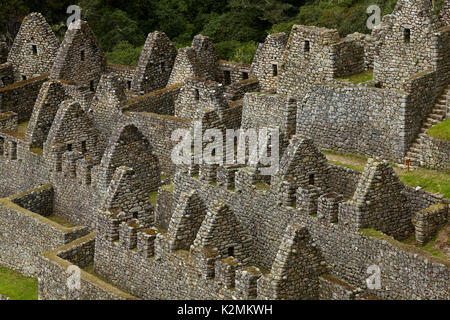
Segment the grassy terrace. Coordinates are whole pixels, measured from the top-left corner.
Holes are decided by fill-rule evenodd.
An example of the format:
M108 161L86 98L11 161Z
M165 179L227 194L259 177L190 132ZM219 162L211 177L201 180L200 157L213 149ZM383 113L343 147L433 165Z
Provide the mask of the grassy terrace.
M439 247L436 246L439 237L442 238L442 234L449 231L448 225L440 230L428 243L423 246L416 245L415 237L414 233L404 240L398 241L391 237L383 233L372 228L362 229L360 231L363 235L380 240L384 240L405 251L419 254L420 255L424 255L432 261L440 263L450 264L449 260Z
M349 82L355 85L357 85L361 83L369 81L373 79L373 70L368 70L368 71L353 75L350 76L346 78L336 78L336 80L343 82Z
M26 277L17 272L14 271L1 266L0 267L0 294L8 297L12 300L38 300L38 282L36 278L32 278Z
M415 187L419 186L429 192L443 194L446 198L450 198L450 172L444 172L422 168L418 168L409 172L394 165L393 164L394 169L402 182L406 185L411 187ZM340 154L328 151L323 151L327 157L329 162L336 165L346 167L362 173L367 162L367 159L359 156Z
M427 132L428 135L436 139L444 140L446 141L450 141L450 119L447 120L436 125L430 128Z

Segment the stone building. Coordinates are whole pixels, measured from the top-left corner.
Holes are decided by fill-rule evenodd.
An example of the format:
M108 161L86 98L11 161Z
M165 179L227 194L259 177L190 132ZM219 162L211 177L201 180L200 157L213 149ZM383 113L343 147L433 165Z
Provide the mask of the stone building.
M395 9L371 35L353 34L341 39L336 30L307 26L294 26L289 38L283 33L271 35L259 46L252 65L219 60L212 41L203 35L195 36L191 46L177 51L164 32L149 33L137 67L110 65L86 21L73 22L60 45L42 16L34 13L26 17L6 61L0 64L0 216L0 264L39 278L39 299L449 299L449 262L398 241L412 237L422 246L448 224L448 198L405 186L385 159L402 161L409 157L419 164L443 170L449 169L450 143L426 136L427 128L449 117L448 96L450 57L449 1L436 16L427 0L399 0ZM263 163L233 164L192 163L176 165L171 158L177 142L170 137L179 128L192 133L199 122L204 130L213 128L224 134L229 129L277 129L280 134L280 148L270 145L270 152L279 151L280 159L277 173L262 175ZM363 173L329 163L319 147L372 156ZM68 265L81 267L81 290L71 291L66 285ZM382 270L380 290L367 287L367 269L375 264ZM373 79L357 85L344 79L373 71ZM236 155L237 149L227 147L226 153ZM368 236L366 232L382 234L381 238Z

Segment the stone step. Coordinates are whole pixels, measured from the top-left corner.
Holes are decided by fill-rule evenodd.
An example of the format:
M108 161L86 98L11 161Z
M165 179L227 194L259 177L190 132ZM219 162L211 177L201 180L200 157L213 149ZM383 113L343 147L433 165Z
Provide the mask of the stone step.
M444 115L446 114L446 110L444 109L438 108L440 109L434 109L432 113L435 114Z
M438 121L442 121L444 117L442 114L433 113L429 115L429 119L433 119Z
M437 110L444 110L448 107L444 104L436 104L432 111Z

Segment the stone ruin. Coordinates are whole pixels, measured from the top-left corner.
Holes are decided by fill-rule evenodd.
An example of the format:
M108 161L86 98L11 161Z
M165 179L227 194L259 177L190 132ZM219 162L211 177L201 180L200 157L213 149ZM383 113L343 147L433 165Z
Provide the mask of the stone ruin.
M444 299L449 300L449 262L397 242L413 235L418 245L423 245L448 223L448 198L404 186L387 160L401 162L409 158L413 164L447 171L450 164L450 143L426 136L427 128L450 117L450 47L449 0L437 17L428 0L399 0L393 13L385 17L371 35L353 34L341 39L335 30L308 26L294 26L289 37L282 33L270 35L258 48L252 65L220 60L210 38L198 34L190 47L177 50L162 31L149 34L136 67L109 64L87 22L73 22L60 44L41 14L33 13L25 18L11 50L0 43L0 226L0 264L39 279L39 299ZM174 164L170 157L176 143L170 137L176 129L193 130L194 123L201 123L203 129L247 129L274 128L280 131L280 166L276 175L260 175L261 164ZM371 157L363 173L328 163L320 148L359 154ZM68 265L77 265L81 270L81 290L71 291L66 285ZM368 267L380 266L382 288L374 289L366 284ZM342 80L362 73L373 74L373 79L357 84ZM382 233L382 238L366 236L363 230Z

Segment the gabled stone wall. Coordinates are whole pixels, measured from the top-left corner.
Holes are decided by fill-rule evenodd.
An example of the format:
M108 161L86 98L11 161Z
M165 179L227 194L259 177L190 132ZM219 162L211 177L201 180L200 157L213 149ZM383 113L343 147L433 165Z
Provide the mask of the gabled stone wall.
M43 16L39 13L32 13L25 17L9 53L8 61L13 67L15 81L20 81L41 76L41 75L49 73L55 60L59 46L59 42Z

